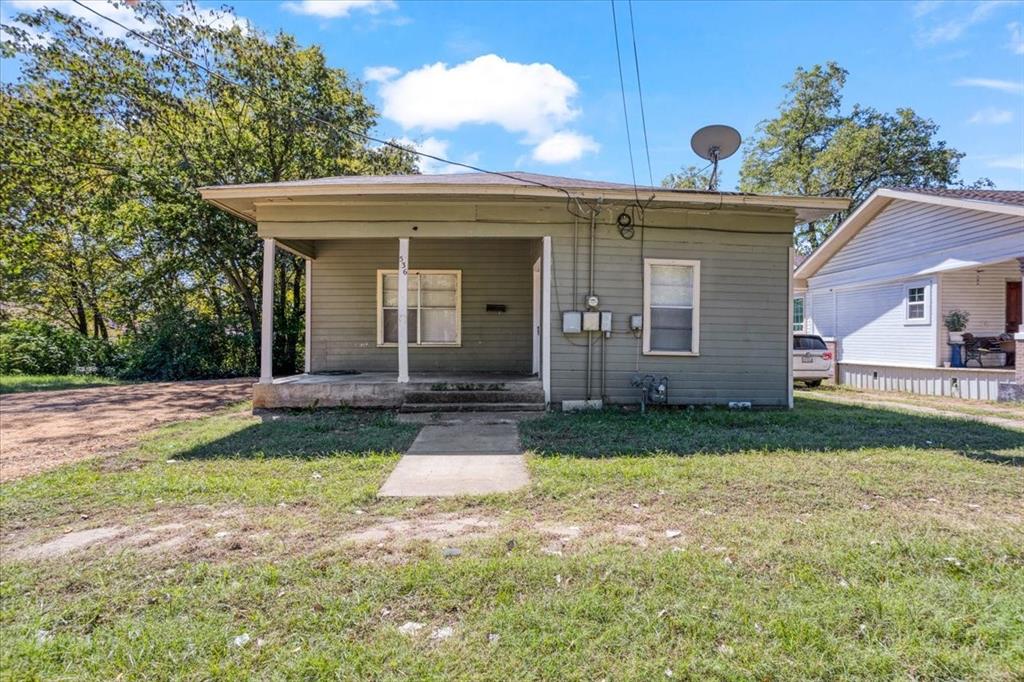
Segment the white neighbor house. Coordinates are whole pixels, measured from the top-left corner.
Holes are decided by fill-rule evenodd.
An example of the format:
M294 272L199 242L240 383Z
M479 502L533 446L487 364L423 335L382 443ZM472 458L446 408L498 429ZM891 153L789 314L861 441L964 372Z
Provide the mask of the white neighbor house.
M857 387L989 400L1004 398L1019 397L1024 390L1024 334L1021 291L1024 274L1024 191L879 189L857 208L817 250L805 259L794 272L794 330L818 334L835 345L837 382ZM967 332L996 341L1002 334L1005 353L986 353L984 367L947 367L952 353L943 317L954 308L970 313Z

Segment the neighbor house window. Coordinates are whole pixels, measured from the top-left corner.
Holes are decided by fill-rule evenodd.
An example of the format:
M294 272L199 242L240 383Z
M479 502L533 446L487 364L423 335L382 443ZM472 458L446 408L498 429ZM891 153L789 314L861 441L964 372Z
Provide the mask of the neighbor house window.
M457 346L461 344L461 270L410 270L408 276L408 338L410 346ZM378 344L383 346L396 345L398 341L398 271L379 270L377 274L378 310Z
M645 354L682 355L697 355L699 351L700 262L694 260L644 259L644 311L643 348Z
M804 298L794 298L793 303L793 318L792 323L793 327L793 331L800 332L804 331Z
M922 283L915 283L905 287L905 318L907 324L929 324L930 320L928 296L928 288L926 284Z

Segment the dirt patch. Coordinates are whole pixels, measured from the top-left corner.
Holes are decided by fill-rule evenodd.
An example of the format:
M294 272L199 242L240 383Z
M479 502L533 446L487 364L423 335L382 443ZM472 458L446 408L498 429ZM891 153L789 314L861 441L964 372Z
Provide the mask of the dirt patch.
M453 514L441 514L435 516L406 519L387 518L344 535L343 540L359 544L397 543L402 544L415 541L437 542L444 540L473 540L495 534L500 525L496 519L473 516L460 516Z
M248 399L251 395L252 379L139 384L60 391L11 394L0 396L3 436L0 442L0 481L10 480L88 458L118 453L136 444L144 433L164 423L207 416L223 407Z
M55 558L75 551L84 549L96 543L109 540L127 531L126 527L101 527L70 532L49 541L39 544L26 547L12 553L11 557L17 559L44 559Z

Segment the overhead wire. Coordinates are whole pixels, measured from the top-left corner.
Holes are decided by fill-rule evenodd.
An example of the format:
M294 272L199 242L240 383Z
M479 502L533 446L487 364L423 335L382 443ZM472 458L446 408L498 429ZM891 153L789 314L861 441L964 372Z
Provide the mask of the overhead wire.
M575 214L570 207L573 201L581 212L584 210L578 197L565 188L524 177L487 169L467 163L456 161L401 145L392 141L379 138L355 129L340 125L273 100L250 86L219 73L192 59L182 52L161 43L113 18L106 15L81 0L72 0L76 5L117 26L129 34L167 53L180 59L207 74L223 82L248 92L267 104L285 109L292 113L325 126L336 133L344 133L378 144L413 154L419 157L489 175L506 178L563 193L567 201L566 209L572 215L583 218L588 217Z
M641 79L633 11L633 4L632 0L628 0L631 37L636 75L642 127L646 158L649 175L650 186L653 187L654 183L649 146Z
M630 162L630 167L636 203L640 207L640 202L636 176L634 158L631 139L627 102L620 47L617 22L617 15L615 7L615 0L609 0L611 8L613 23L613 30L621 95L626 131L627 144Z

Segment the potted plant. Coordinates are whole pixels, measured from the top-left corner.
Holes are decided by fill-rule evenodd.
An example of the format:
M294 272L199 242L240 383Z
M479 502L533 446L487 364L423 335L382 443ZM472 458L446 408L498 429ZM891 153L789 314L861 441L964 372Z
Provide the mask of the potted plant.
M944 316L944 325L948 331L948 339L950 343L963 343L963 332L966 330L970 315L967 311L957 309L953 309Z

